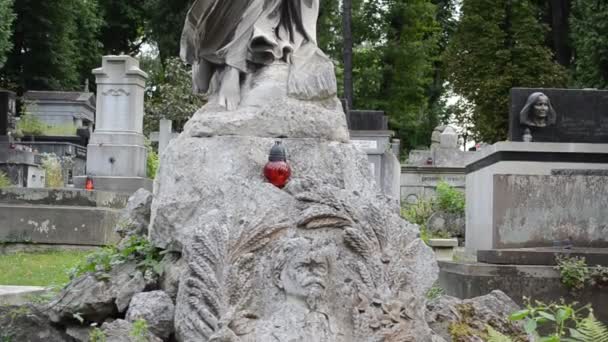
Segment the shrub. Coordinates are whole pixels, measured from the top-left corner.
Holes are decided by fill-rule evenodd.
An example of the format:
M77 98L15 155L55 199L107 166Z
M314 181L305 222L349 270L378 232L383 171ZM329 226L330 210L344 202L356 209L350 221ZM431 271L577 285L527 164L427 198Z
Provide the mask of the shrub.
M24 135L38 136L42 135L46 127L44 123L39 119L31 114L27 113L21 115L18 122L16 126L16 130L21 132Z
M150 149L148 150L147 161L147 177L153 179L155 178L157 170L158 170L159 162L159 158L158 154L154 151Z
M49 188L60 188L64 186L64 179L62 170L63 170L62 164L59 158L55 154L52 153L48 154L43 154L42 166L45 171L45 186Z
M560 256L556 257L557 264L556 269L559 270L561 281L568 289L579 290L584 288L586 283L590 280L590 274L585 258Z
M440 181L437 185L436 190L436 204L439 209L450 213L459 214L464 214L465 210L465 195L444 181Z
M0 171L0 188L4 188L12 186L12 184L7 174L2 171Z

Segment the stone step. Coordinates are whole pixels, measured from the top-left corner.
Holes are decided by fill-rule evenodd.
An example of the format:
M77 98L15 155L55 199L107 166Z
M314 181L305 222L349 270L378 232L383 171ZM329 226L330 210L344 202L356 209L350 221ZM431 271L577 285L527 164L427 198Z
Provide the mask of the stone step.
M128 194L103 191L88 191L81 189L61 188L63 189L35 188L5 188L0 190L0 203L7 204L32 205L56 205L86 207L99 207L121 209L125 207L129 196Z
M568 248L558 247L539 247L537 248L521 248L503 249L481 250L477 252L477 261L490 264L519 265L547 265L551 266L556 265L556 256L577 257L584 257L589 266L601 265L602 266L608 266L608 248L599 248L577 247Z
M0 306L9 305L22 305L30 302L32 296L40 295L45 293L47 289L43 287L27 286L10 286L0 285Z
M29 204L25 205L0 203L0 242L9 243L29 243L73 245L101 246L116 243L119 238L113 228L119 223L120 210L109 208L54 205L39 205Z

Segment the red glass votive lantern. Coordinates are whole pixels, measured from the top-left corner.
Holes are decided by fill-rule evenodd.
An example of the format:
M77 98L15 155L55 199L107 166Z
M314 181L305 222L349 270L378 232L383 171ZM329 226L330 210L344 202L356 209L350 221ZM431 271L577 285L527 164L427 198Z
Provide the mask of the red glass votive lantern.
M271 149L269 156L269 162L265 165L264 170L264 175L269 182L279 188L283 188L287 183L291 175L291 169L286 159L286 151L281 141L277 141Z
M91 191L94 190L94 186L93 179L91 177L87 177L85 181L85 190Z

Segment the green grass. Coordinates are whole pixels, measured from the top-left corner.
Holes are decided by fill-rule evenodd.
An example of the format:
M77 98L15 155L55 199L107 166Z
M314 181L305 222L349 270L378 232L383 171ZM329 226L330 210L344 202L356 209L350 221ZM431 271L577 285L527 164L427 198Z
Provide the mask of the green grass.
M82 251L57 251L55 252L31 253L20 253L0 255L0 285L27 286L56 286L66 284L69 280L69 270L85 259L90 252Z

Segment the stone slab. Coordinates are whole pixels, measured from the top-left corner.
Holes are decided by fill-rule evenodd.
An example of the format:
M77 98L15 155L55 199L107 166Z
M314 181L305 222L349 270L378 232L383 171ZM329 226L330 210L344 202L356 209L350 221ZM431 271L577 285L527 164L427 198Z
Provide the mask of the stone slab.
M520 124L520 114L530 94L537 92L542 92L549 98L550 102L556 113L556 124L545 127L531 127L533 141L544 142L573 142L596 143L608 143L608 91L602 90L558 89L536 88L512 88L511 95L509 140L514 141L522 141L525 127Z
M153 187L153 180L148 178L138 177L114 177L94 176L92 177L96 191L99 190L107 192L116 192L131 195L141 188L152 191ZM74 177L74 187L82 189L84 188L87 177L83 176Z
M608 144L568 143L543 143L521 142L499 142L493 145L485 147L480 153L475 154L473 159L466 165L465 172L469 174L501 162L519 162L552 163L561 164L568 163L572 164L577 163L583 165L608 164ZM592 167L577 167L583 169Z
M583 248L573 247L568 249L561 247L546 247L544 248L524 248L504 249L482 250L477 251L477 261L483 263L494 264L517 265L547 265L552 266L556 265L556 256L579 257L584 257L588 265L597 265L608 266L608 248Z
M477 155L475 160L466 167L466 247L468 256L474 256L479 249L495 249L494 224L494 175L551 175L553 169L581 169L608 170L608 144L551 143L500 142L493 145L484 147Z
M463 298L471 298L486 294L498 289L504 292L520 305L525 305L524 296L530 298L548 303L557 302L562 298L568 303L576 302L582 305L589 303L593 306L595 315L602 321L608 321L608 292L605 288L589 287L575 294L561 284L559 272L552 266L520 265L496 265L480 263L471 263L448 261L438 261L440 269L439 280L439 285L445 290L447 295Z
M458 245L458 239L429 239L428 243L430 247L437 248L450 248L457 247Z
M119 238L113 229L119 220L120 211L116 209L66 206L0 204L0 221L2 225L0 229L0 241L11 243L41 243L48 244L102 246L118 242Z
M62 189L40 188L5 188L0 190L0 203L8 204L33 205L53 205L68 206L91 207L100 207L117 209L121 209L126 206L128 199L128 194L105 191L89 191L82 189L70 189L66 188Z
M21 305L25 304L30 301L31 296L39 295L43 294L47 291L44 287L24 286L14 286L0 285L0 306L9 305Z
M608 247L608 186L608 177L596 176L562 176L540 175L493 175L493 212L494 248L543 247L554 246L556 242L568 240L574 247Z

